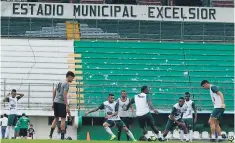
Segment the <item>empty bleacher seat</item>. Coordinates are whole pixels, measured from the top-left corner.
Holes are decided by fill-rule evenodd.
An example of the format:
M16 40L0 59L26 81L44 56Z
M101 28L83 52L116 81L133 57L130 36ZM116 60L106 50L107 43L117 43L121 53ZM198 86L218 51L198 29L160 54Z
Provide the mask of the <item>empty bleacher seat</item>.
M198 131L194 131L193 134L193 139L201 139L200 134Z
M206 140L210 138L209 135L209 133L207 131L203 131L202 134L202 139L206 139Z

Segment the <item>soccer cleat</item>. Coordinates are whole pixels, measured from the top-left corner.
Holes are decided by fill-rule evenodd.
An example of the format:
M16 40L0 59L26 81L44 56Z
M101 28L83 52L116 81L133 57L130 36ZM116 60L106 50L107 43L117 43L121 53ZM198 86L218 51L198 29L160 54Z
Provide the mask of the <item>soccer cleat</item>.
M218 138L218 142L222 142L223 140L222 136L218 136L217 140Z
M114 135L112 135L110 139L111 142L113 140L117 137Z
M52 140L52 136L49 135L49 140Z
M137 140L135 139L133 139L133 142L137 142Z

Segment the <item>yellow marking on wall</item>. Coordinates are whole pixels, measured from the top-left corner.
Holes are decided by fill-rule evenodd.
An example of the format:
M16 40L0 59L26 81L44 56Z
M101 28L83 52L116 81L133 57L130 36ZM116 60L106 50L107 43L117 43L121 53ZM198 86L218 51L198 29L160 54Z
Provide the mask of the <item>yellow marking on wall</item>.
M80 40L80 31L79 33L80 26L78 22L70 21L66 21L65 25L66 23L66 32L67 40L72 40L72 39L76 40Z
M82 68L82 65L69 65L69 69L77 69L75 68L79 69Z
M82 88L78 88L78 89L75 87L71 87L70 86L69 91L73 93L80 92L84 92L84 89Z
M82 63L82 60L78 60L70 59L68 61L69 64Z
M67 55L69 56L67 57L72 58L81 58L81 54L77 54L71 53Z

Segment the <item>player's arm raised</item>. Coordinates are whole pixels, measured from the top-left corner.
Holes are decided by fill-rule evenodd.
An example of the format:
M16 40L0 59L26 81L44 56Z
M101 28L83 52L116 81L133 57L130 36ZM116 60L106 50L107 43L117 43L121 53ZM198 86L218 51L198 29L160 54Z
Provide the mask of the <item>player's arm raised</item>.
M103 110L104 108L104 104L101 104L100 106L89 111L85 113L85 117L86 116L91 113L94 112L98 111L99 110Z
M194 121L195 124L197 121L197 112L196 107L194 101L192 104L192 107L194 111L195 116Z
M158 114L158 112L156 109L155 110L151 100L150 99L150 98L147 94L146 98L148 99L146 99L149 107L151 110L155 112L155 114Z
M20 99L25 95L22 93L17 93L15 94L19 96L15 97L19 100Z
M3 102L9 102L9 99L10 93L8 93L7 96L4 97L2 101Z

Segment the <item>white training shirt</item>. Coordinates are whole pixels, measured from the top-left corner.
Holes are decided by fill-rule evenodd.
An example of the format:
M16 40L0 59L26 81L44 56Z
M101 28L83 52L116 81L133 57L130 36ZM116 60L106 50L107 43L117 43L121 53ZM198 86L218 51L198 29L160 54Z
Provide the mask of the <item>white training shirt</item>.
M173 115L176 120L177 120L181 119L182 115L183 114L184 114L187 108L187 105L185 104L181 107L180 108L179 103L177 103L174 105L173 106L172 113L174 109L175 111L175 113ZM171 120L170 116L171 115L168 116Z
M1 126L6 127L8 123L8 118L6 117L4 117L0 119L1 123Z
M185 113L183 115L183 119L193 118L193 113L194 111L192 105L193 107L193 101L192 100L186 101L185 99L185 103L187 106Z
M16 114L17 114L17 110L18 110L17 106L18 102L18 97L12 98L14 97L7 97L8 100L9 98L8 105L9 111L9 115Z
M119 106L118 111L118 115L121 117L129 117L130 115L129 111L127 110L128 111L125 110L127 106L130 102L130 98L127 97L125 101L121 101L123 100L120 98L117 99L117 102Z
M136 116L142 116L150 112L150 110L147 99L147 95L145 93L141 93L139 94L134 96L135 103L136 107Z
M219 91L217 87L213 85L210 85L210 93L212 101L214 105L214 108L221 108L222 106L222 101L219 95L218 95L215 93Z
M110 101L104 101L106 102L102 102L104 103L98 108L102 110L103 108L106 114L107 115L114 114L117 110L118 112L117 106L117 102L115 101L112 103L108 102ZM115 116L110 117L112 118L108 118L108 120L113 120L113 121L117 120L121 120L119 116L117 115Z

